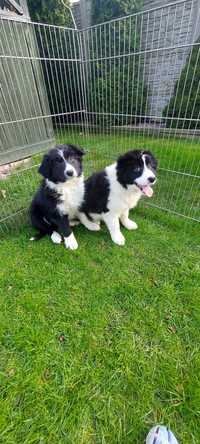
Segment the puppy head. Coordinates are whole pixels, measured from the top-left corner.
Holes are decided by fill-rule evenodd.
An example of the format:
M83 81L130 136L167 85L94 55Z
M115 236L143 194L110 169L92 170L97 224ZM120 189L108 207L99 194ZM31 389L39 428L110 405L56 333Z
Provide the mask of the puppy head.
M117 162L117 176L120 183L126 188L130 185L134 185L139 188L142 193L151 198L153 191L150 185L153 185L156 181L156 177L157 161L153 155L150 151L132 150L121 156L119 158Z
M81 176L82 172L82 158L85 153L82 149L74 145L66 145L57 145L46 154L44 156L41 164L38 171L45 178L49 180L54 183L63 183L76 177Z

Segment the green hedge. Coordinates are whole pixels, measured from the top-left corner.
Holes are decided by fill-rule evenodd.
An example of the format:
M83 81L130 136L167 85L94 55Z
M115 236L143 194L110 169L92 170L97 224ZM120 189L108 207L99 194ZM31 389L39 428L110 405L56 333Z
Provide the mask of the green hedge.
M124 54L139 52L140 46L140 39L141 19L139 15L137 19L134 17L114 22L112 21L93 30L90 36L89 55L90 60L102 58L103 59L92 62L88 69L89 87L89 109L101 113L110 113L116 115L112 117L104 116L104 121L112 124L125 125L123 124L137 123L137 118L117 116L124 114L140 115L145 114L147 98L147 90L144 79L144 58L140 55L124 56ZM92 23L97 24L123 16L137 12L141 10L143 2L140 0L101 0L94 0L92 8Z

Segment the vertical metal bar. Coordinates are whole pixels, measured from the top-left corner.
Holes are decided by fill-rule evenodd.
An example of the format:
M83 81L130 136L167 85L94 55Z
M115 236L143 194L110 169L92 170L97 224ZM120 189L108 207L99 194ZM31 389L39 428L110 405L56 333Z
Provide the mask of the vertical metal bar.
M130 111L131 117L130 124L132 127L133 118L132 120L133 112L133 106L134 102L133 98L135 85L135 75L136 67L135 69L136 64L135 59L136 61L136 55L134 55L130 57L133 57L132 66L132 70L131 83L132 87L131 88L131 101L130 99L131 105L131 113ZM134 22L135 27L134 32L134 43L133 52L135 52L136 51L137 35L138 20L138 16L136 16ZM133 133L134 145L135 143L135 138L136 140L135 133L135 129ZM130 143L131 137L131 131L130 129L129 138L129 142L127 143ZM136 113L137 112L133 113L136 114Z
M47 72L47 76L49 79L49 88L51 92L52 86L53 86L54 91L56 90L54 77L52 67L52 62L53 61L49 60L46 66ZM47 38L47 32L48 28L50 31L50 27L45 27L43 28L44 32L44 40L43 47L44 49L44 44L47 51L47 55L49 59L50 58L49 45L49 40L51 40ZM57 94L53 96L51 93L52 101L53 114L57 114L59 109L57 97ZM55 122L54 122L56 133L57 136L58 132L58 128L57 117L55 117ZM49 73L51 74L52 84L51 83L49 75Z
M63 60L62 65L60 61L60 73L61 79L62 93L64 102L65 112L74 110L74 106L72 110L71 108L71 99L72 91L73 90L69 91L68 83L68 79L66 73L66 61ZM63 132L60 134L63 134L63 138L62 142L67 142L66 137L66 131L65 129L67 125L67 137L69 137L69 132L71 138L71 132L72 130L72 139L75 143L75 139L73 131L73 125L71 130L71 127L68 122L69 117L63 115ZM64 60L65 58L65 53L66 49L68 46L66 43L66 31L63 32L63 30L60 29L58 30L59 34L59 39L61 51L61 55ZM64 50L63 41L63 37L65 41L65 52ZM65 120L67 117L67 124L65 124ZM66 97L68 97L68 101L67 103ZM75 74L73 71L73 75L75 76ZM77 104L77 110L79 109ZM58 47L58 43L57 41L57 45ZM71 62L72 64L75 62Z
M92 70L91 77L92 81L91 88L92 112L92 122L94 127L93 130L93 135L94 133L93 140L93 144L92 149L93 151L92 156L93 160L96 153L96 131L98 115L96 114L98 110L97 90L96 73L96 62L92 61L94 62L90 62L92 65ZM94 38L95 36L94 29L90 29L89 37L91 41L90 46L91 50L90 53L95 54L95 47ZM96 164L95 167L96 169Z
M130 102L129 93L131 85L130 84L130 63L132 59L133 58L129 55L128 57L127 74L126 94L126 116L125 123L126 131L128 128L128 119L129 121L129 126L131 126L131 117L128 116L129 113L130 115ZM128 52L130 55L131 49L131 42L132 24L132 17L130 17L129 20L129 27L128 46ZM128 140L127 134L127 131L126 132L126 144ZM130 130L131 132L131 127ZM127 147L128 149L128 146Z
M70 90L70 100L68 100L68 106L70 111L78 110L80 106L78 99L78 86L76 83L74 88L74 83L76 78L75 74L75 62L71 61L67 62L68 72L68 78L66 78L66 82L70 81L69 82ZM67 36L65 32L65 42L66 48L69 47L69 59L74 59L73 48L75 49L71 40L73 33L73 31L67 30ZM71 114L70 135L71 136L72 134L72 139L75 144L76 141L76 132L74 126L74 118L76 118L77 117L73 115L75 114ZM73 81L72 83L72 79L73 77ZM68 42L68 47L67 45Z
M146 92L147 96L146 104L144 112L145 112L145 116L149 116L148 121L148 128L146 132L145 130L145 135L148 139L150 136L150 132L151 116L151 112L149 104L149 98L151 91L150 84L151 86L151 80L150 80L152 65L153 56L153 52L150 52L147 57L148 69L148 76L145 78L147 90ZM155 36L155 29L156 21L155 19L156 15L156 11L153 11L152 15L153 25L152 32L152 36L151 40L150 37L148 43L150 45L150 49L153 49ZM149 21L151 18L151 14L149 17ZM149 12L148 15L150 14Z
M166 19L165 34L161 39L161 47L166 47L167 45L167 38L169 37L168 32L169 23L172 24L172 28L170 32L170 36L174 36L174 24L176 21L176 17L177 9L175 6L175 11L173 17L173 22L171 23L170 17L171 18L170 12L171 14L171 10L170 8L166 8L165 10L165 14L163 18L163 24L160 21L160 30L163 25L165 21ZM158 135L158 137L160 136L160 132L162 121L162 115L159 120L159 100L162 96L163 88L163 80L161 76L159 80L159 86L158 84L156 95L155 95L157 103L155 106L155 113L154 111L155 116L158 116L159 122L159 124L157 120L151 135L152 138ZM168 52L167 54L164 50L162 54L162 51L158 57L158 53L157 55L157 60L156 67L158 63L159 64L159 68L161 73L162 73L166 59L168 56Z
M89 136L89 132L88 113L87 94L88 80L87 82L88 77L87 73L86 54L85 34L84 31L79 33L78 32L78 37L80 56L81 62L80 67L81 65L81 82L83 98L84 108L85 112L84 113L84 131L86 140L86 144L88 144Z
M114 150L116 146L116 137L115 118L115 113L116 107L115 109L116 95L115 87L116 77L116 60L117 60L115 56L116 56L116 22L114 22L113 25L113 57L114 55L113 64L113 87L112 86L112 78L111 81L111 109L114 116L112 116L113 122L113 128L114 146ZM113 100L113 104L112 106L112 102ZM112 92L112 87L113 89L113 91Z
M127 20L124 20L123 25L123 41L122 39L123 47L123 54L124 56L122 60L123 60L122 69L122 81L120 82L122 86L122 90L121 97L122 100L120 113L122 114L119 116L119 123L122 127L119 138L120 140L120 151L123 147L124 151L126 148L126 144L124 143L122 147L122 138L126 139L126 128L124 124L125 120L125 106L124 102L125 96L125 68L127 61L127 57L125 57L126 51L126 38L127 24Z
M121 90L121 58L122 57L118 57L118 77L117 92L117 116L116 114L117 121L116 136L117 134L116 141L116 145L115 147L118 153L119 150L119 137L120 131L118 127L120 126L120 108ZM118 55L120 56L121 54L121 21L118 21ZM114 87L115 89L115 85L114 83Z
M147 54L146 52L148 47L149 27L149 13L147 13L147 19L145 23L145 28L146 36L144 48L144 62L142 80L142 91L141 95L140 112L140 121L139 125L141 126L142 122L143 124L143 132L141 128L141 136L140 138L142 143L144 144L144 138L146 121L146 117L145 117L142 119L141 117L143 113L145 115L144 109L146 109L147 105L147 98L146 96L145 106L143 110L143 100L144 92L146 85L145 86L146 80L145 81L146 77L145 75L147 62ZM141 35L141 40L143 40L143 38ZM144 24L143 27L144 29Z
M136 101L136 114L138 117L139 111L138 112L139 105L139 98L140 82L141 64L141 55L140 53L138 57L137 72L137 78L136 85L137 83ZM142 49L142 38L143 20L143 16L142 14L140 22L140 26L139 39L140 39L139 46L139 53ZM139 127L141 124L141 119L137 117L136 116L135 124L136 128L138 124L138 119L139 121ZM138 135L138 142L139 140L140 130L140 126L139 128Z

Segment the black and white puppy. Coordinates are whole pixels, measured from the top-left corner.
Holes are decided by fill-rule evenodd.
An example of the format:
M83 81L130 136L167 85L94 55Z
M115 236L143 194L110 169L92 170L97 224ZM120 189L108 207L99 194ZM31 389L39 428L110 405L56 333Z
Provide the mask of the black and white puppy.
M77 211L83 201L84 191L84 179L82 171L82 158L84 151L78 147L73 145L58 145L43 156L42 162L39 168L39 173L45 178L33 199L30 210L30 215L32 224L38 231L38 235L30 240L38 239L48 234L54 243L61 243L63 236L65 247L71 249L77 249L78 245L70 226L70 220L76 218Z
M100 221L104 221L110 233L113 242L119 245L124 245L125 239L120 230L120 223L129 230L137 229L137 224L133 221L129 219L129 210L136 206L140 198L144 195L151 197L153 193L151 186L156 182L156 174L157 162L150 151L131 150L118 158L117 162L107 167L103 170L92 175L85 182L84 200L79 210L79 220L90 230L91 222L95 230L100 230Z

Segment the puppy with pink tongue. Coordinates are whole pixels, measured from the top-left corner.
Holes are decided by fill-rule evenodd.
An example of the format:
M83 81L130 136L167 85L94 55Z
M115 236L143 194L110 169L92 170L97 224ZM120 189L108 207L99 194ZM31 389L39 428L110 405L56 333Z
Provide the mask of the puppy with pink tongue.
M108 166L104 169L93 174L84 183L84 198L82 204L79 209L78 217L82 224L90 230L96 231L100 230L100 224L102 220L105 223L110 233L113 242L118 245L124 245L125 239L120 229L120 222L127 230L133 230L137 229L137 224L129 218L129 210L133 209L137 204L139 200L143 195L151 198L153 194L152 186L156 181L156 176L157 162L151 151L133 150L120 156L115 163Z

